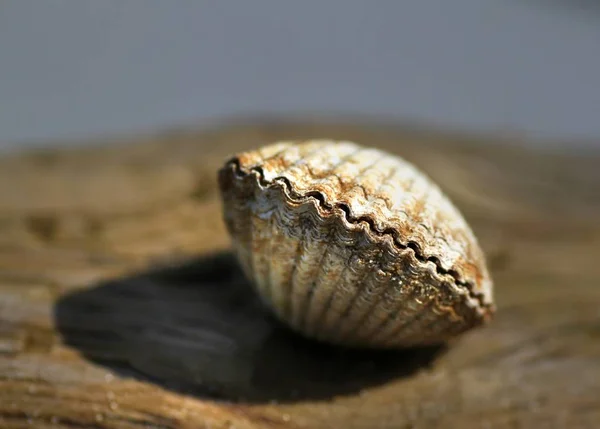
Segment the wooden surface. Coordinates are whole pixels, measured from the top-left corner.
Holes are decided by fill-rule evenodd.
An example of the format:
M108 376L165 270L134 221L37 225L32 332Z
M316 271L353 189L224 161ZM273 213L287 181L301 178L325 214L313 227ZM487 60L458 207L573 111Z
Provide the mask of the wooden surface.
M258 123L214 128L197 132L173 132L123 145L106 145L85 149L46 150L0 157L0 427L5 428L562 428L600 428L600 154L557 154L471 138L410 133L390 126L298 123ZM346 138L397 152L429 173L465 213L486 251L495 282L498 313L491 326L472 332L448 347L380 353L335 349L302 339L276 324L255 299L229 251L215 185L215 170L228 153L279 139L308 137Z

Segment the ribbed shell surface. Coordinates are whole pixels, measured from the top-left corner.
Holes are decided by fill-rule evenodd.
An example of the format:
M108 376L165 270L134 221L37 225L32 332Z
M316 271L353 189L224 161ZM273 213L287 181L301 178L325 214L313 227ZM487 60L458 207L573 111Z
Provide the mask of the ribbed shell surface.
M480 324L490 318L493 312L492 282L487 270L484 256L471 230L458 210L430 179L411 164L397 156L350 142L316 140L304 142L278 142L253 151L238 154L227 162L218 174L225 219L237 255L247 275L263 300L281 320L304 335L332 343L354 346L387 348L420 345L442 342Z

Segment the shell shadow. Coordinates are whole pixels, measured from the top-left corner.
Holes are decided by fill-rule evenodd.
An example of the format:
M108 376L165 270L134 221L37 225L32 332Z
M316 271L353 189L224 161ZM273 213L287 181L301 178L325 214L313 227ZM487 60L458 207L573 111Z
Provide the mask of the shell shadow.
M230 253L219 253L167 268L109 281L64 296L55 306L56 325L66 344L79 350L87 359L107 367L121 375L148 381L181 393L230 401L259 402L274 401L283 402L307 399L328 399L334 396L355 393L369 387L412 375L430 365L446 348L441 346L391 351L354 350L330 346L306 339L292 332L272 317L256 296Z

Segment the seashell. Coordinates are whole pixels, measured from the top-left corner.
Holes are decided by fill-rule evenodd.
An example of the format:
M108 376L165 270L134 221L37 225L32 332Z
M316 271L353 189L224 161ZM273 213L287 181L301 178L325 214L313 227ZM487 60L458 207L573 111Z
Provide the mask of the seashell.
M459 211L434 183L413 165L399 157L383 151L344 141L315 140L303 142L280 142L234 156L218 172L225 223L241 266L261 298L277 317L294 330L308 337L336 344L358 347L391 348L442 343L491 319L494 312L492 284L484 256L472 231Z

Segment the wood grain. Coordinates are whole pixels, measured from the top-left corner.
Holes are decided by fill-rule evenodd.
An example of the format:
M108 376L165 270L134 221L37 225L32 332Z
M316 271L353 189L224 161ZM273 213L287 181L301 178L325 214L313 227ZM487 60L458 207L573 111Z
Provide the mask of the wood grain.
M100 144L91 148L39 150L0 157L0 428L474 428L596 428L600 420L600 153L548 153L498 139L411 131L389 124L255 121L196 131L173 131L117 144ZM398 153L431 175L465 214L485 249L495 282L498 313L491 325L468 334L449 346L377 353L329 347L297 337L273 320L256 299L229 251L215 181L216 169L227 155L281 138L345 138Z

